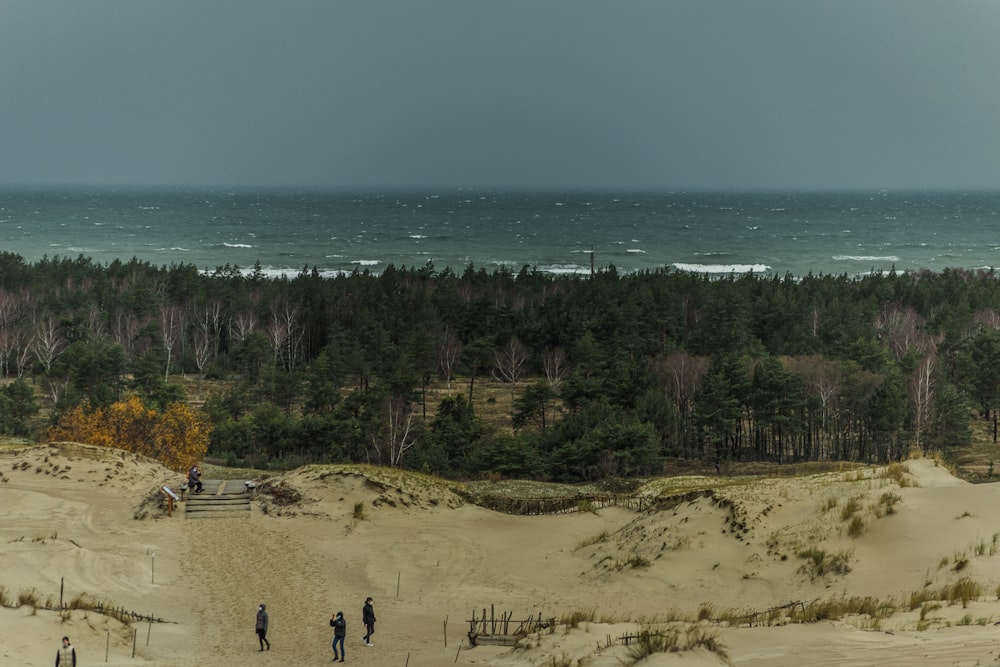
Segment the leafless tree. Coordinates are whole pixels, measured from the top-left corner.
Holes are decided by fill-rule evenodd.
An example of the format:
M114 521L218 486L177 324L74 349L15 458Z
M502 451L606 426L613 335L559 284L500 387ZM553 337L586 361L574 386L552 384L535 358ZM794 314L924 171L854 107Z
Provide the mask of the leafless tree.
M403 397L395 396L390 396L386 399L383 409L383 421L380 429L371 435L371 439L375 463L398 468L404 456L417 442L413 429L414 416L412 406Z
M142 325L138 318L133 314L123 310L119 310L112 317L110 328L110 337L123 351L127 359L131 361L135 359L137 338Z
M204 376L204 371L212 356L213 342L208 333L204 329L198 328L193 335L193 343L194 359L200 375Z
M523 376L525 364L528 356L524 347L516 338L512 338L507 345L496 351L493 375L497 380L510 384L512 401L514 397L517 383Z
M211 358L213 359L217 357L219 350L219 343L223 317L223 303L218 299L211 299L203 303L199 311L199 320L198 325L201 330L205 332L211 342Z
M165 379L169 379L172 357L179 344L185 328L185 311L175 304L160 304L160 328L161 340L166 354L165 367Z
M87 328L89 332L89 336L91 340L100 340L108 338L107 326L104 313L100 307L96 303L92 303L89 308L86 315L87 323Z
M923 332L924 320L912 307L902 308L896 305L886 305L875 320L875 328L877 336L884 342L897 361L903 358L910 349L916 347L921 347L925 337Z
M31 342L32 338L25 328L17 328L14 333L14 341L12 349L16 365L18 378L23 378L29 368L32 351Z
M561 383L568 373L568 367L566 363L566 354L562 347L557 346L553 348L549 348L544 351L542 358L543 371L545 375L546 380L552 389L558 391L560 387Z
M16 357L16 351L21 340L19 319L23 310L23 303L14 293L0 288L0 376L6 377L10 374Z
M462 344L460 340L447 325L441 335L438 342L438 350L439 368L446 381L447 389L451 391L451 382L454 376L454 372L461 357Z
M258 319L254 311L249 310L245 310L238 313L232 318L231 327L234 338L239 342L243 342L256 330L258 323Z
M285 303L276 305L271 312L271 319L267 328L267 335L273 351L275 363L282 360L287 371L293 368L296 361L304 332L299 324L299 310L294 306Z
M930 416L935 393L934 371L936 366L936 350L923 357L911 375L909 387L913 408L913 423L914 443L916 447L922 449L924 445L923 438Z
M30 346L32 352L47 374L50 372L52 364L65 348L66 342L62 335L58 324L53 316L49 313L45 313L36 319L34 323L34 331Z
M995 309L990 308L988 309L981 309L976 311L973 316L973 321L983 327L986 328L995 330L1000 329L1000 313Z

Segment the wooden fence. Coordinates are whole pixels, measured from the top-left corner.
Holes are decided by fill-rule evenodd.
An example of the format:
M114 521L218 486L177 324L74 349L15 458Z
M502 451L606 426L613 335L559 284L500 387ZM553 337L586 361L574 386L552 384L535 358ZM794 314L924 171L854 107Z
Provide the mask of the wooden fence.
M477 617L475 609L472 613L472 618L468 621L469 625L468 637L471 645L475 646L483 644L500 645L513 645L522 637L554 625L555 619L543 620L541 613L536 617L531 616L519 621L513 620L513 612L501 612L499 617L495 614L495 609L492 604L487 616L487 610L483 607L481 616Z
M529 515L560 514L595 510L610 506L616 506L641 511L651 506L655 501L649 498L622 494L601 494L597 495L550 497L522 497L512 498L486 495L477 499L477 504L488 509L516 515Z

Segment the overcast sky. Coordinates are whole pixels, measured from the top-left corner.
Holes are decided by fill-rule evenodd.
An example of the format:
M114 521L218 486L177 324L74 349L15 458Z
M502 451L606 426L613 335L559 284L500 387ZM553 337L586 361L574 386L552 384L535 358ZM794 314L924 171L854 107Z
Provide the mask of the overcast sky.
M1000 4L991 0L647 0L494 0L0 0L0 184L412 187L469 186L553 188L760 189L993 189L1000 185Z

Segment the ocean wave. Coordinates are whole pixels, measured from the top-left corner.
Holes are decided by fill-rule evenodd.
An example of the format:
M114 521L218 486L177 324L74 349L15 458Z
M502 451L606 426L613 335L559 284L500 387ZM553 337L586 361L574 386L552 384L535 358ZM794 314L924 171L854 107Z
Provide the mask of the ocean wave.
M770 266L763 264L703 264L673 263L671 266L681 271L696 273L726 274L733 273L762 273L770 270Z
M416 234L412 234L407 236L409 237L407 238L416 239L426 239L428 235Z
M234 248L252 248L253 246L249 244L239 243L231 243L223 242L221 247Z
M349 263L364 266L372 266L380 264L380 260L353 260Z
M898 262L902 260L897 256L877 256L855 255L836 255L831 258L834 261L885 261Z
M536 267L541 272L560 275L583 274L590 273L590 268L572 264L567 265L563 264L557 264L555 265L540 265Z
M646 254L647 251L646 251L642 249L633 248L630 248L626 249L627 254L628 253L633 253Z
M301 269L295 268L267 267L242 267L237 270L244 275L249 275L259 270L259 273L266 278L270 279L289 278L294 278L301 273ZM349 275L351 272L341 269L317 269L317 273L324 278L331 278ZM205 269L198 272L204 275L211 275L212 270Z

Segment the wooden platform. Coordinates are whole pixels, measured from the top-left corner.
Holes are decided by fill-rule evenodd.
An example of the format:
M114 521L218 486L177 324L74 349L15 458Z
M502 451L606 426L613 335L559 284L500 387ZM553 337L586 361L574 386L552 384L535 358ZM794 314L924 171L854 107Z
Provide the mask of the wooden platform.
M203 480L203 493L193 493L189 489L185 502L185 518L220 518L249 517L251 513L251 494L248 493L245 480Z

